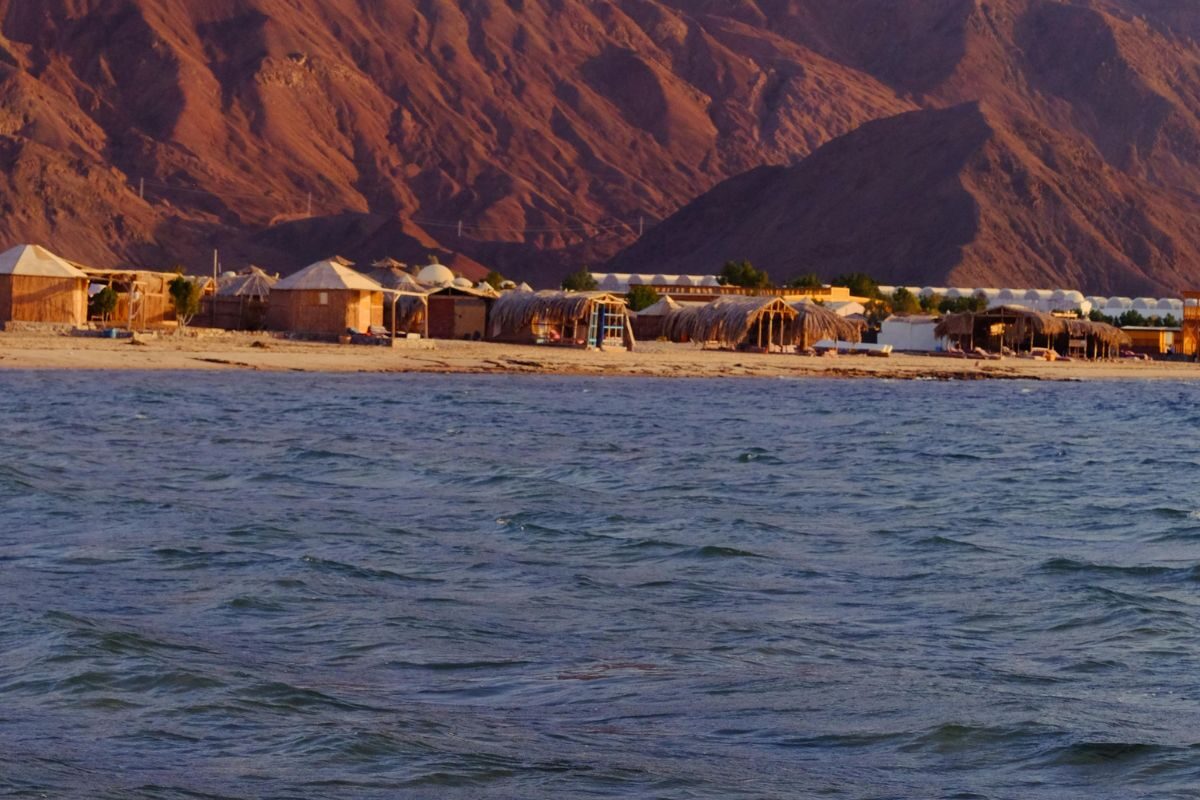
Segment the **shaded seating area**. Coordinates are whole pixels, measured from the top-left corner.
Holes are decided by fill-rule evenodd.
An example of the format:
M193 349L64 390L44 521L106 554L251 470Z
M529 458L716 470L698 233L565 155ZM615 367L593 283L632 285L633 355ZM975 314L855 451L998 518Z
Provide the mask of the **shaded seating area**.
M811 301L805 300L791 304L798 314L795 324L795 332L794 343L799 350L804 351L814 347L819 342L825 340L858 343L862 340L862 323L839 315L827 308Z
M955 346L949 351L981 357L1006 354L1031 353L1052 353L1062 356L1086 358L1095 360L1119 357L1121 346L1129 342L1129 337L1119 329L1107 324L1087 320L1058 317L1018 306L1001 306L981 312L964 312L945 316L936 326L935 335L950 341Z
M635 340L625 297L607 292L510 291L495 299L490 313L489 338L495 341L557 345L592 348L623 347L632 351Z

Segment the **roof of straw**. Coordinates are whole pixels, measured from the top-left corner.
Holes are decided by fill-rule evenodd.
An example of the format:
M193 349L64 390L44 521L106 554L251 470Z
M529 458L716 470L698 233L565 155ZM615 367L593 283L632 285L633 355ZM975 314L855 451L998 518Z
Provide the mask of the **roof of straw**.
M310 290L329 291L350 290L374 292L381 292L385 289L376 281L350 268L339 257L314 263L275 284L274 289L278 291L293 290Z
M798 313L795 329L795 339L798 344L828 339L852 342L860 342L862 337L862 323L840 316L831 310L818 304L807 301L800 301L791 305Z
M976 320L991 323L1003 322L1017 326L1019 339L1032 334L1039 336L1067 334L1076 338L1091 337L1103 343L1115 346L1127 344L1130 340L1127 334L1112 325L1080 319L1067 319L1017 306L1002 306L982 312L967 312L945 315L935 330L935 335L941 337L970 335L974 330Z
M273 286L277 283L278 279L256 266L252 265L234 276L220 279L217 295L223 297L249 297L264 298L268 297Z
M685 336L692 341L705 342L715 342L724 347L736 347L744 341L762 315L771 312L781 313L789 323L798 316L797 310L777 297L723 296L703 306L682 307L673 311L666 316L664 324L664 334L669 338L677 339Z
M494 336L505 330L521 330L535 321L557 324L561 324L569 320L581 320L588 315L593 303L617 304L626 307L626 297L606 292L576 292L554 291L526 292L517 290L504 293L494 302L491 314Z
M79 269L53 253L38 245L19 245L0 254L0 274L56 278L86 279L87 275Z
M386 288L400 291L422 293L427 292L431 289L420 282L400 266L385 265L379 267L377 263L376 268L365 274L370 278L377 281Z

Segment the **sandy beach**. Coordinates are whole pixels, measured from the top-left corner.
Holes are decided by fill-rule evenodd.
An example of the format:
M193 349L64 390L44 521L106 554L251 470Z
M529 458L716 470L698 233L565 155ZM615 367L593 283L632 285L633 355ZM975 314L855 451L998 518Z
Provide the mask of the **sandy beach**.
M182 335L150 335L118 340L48 334L0 333L0 369L131 370L257 370L286 372L501 373L671 377L800 377L962 380L986 379L1085 380L1200 380L1200 366L1188 363L1127 361L1117 363L1047 362L1016 358L991 361L920 355L814 357L704 350L696 346L654 342L640 343L636 351L591 352L571 349L476 342L444 341L405 342L394 348L330 344L287 340L269 335L198 331Z

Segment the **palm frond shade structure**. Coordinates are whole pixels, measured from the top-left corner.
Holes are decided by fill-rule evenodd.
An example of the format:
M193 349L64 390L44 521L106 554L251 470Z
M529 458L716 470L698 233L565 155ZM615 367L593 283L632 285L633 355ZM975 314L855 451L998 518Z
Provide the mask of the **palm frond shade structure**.
M687 340L703 343L714 343L721 347L734 349L743 345L762 347L783 347L795 343L798 311L778 297L724 296L704 306L692 306L674 310L668 315L664 324L664 336L677 342Z
M818 341L825 339L857 343L862 339L862 325L838 315L823 306L807 301L802 301L793 304L799 315L796 321L794 342L800 349L806 349Z
M976 343L992 341L1013 349L1028 349L1042 344L1050 348L1070 345L1071 340L1087 342L1082 348L1089 358L1109 358L1130 342L1129 336L1119 329L1107 324L1075 319L1066 319L1017 306L1002 306L982 312L965 312L945 316L935 329L935 336L967 341L968 347L973 349Z
M634 341L625 297L607 292L521 291L504 292L492 305L490 320L491 338L506 341L573 344L583 346L603 346L605 342L614 343L618 338L627 348L632 349Z

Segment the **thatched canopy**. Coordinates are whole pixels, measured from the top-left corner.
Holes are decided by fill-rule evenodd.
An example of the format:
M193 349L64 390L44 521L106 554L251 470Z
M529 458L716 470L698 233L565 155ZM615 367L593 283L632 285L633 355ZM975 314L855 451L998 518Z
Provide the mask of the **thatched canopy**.
M257 299L264 299L268 297L272 288L278 279L256 266L251 265L235 275L227 278L221 278L216 294L221 297L241 297Z
M626 297L606 292L522 291L505 292L495 300L491 313L493 336L499 336L502 331L518 331L526 328L535 322L559 325L569 321L581 322L588 318L594 303L627 307Z
M377 267L366 274L385 288L408 292L428 292L430 288L420 283L401 266L395 266L386 265Z
M743 343L759 321L773 314L779 317L785 340L791 340L795 335L787 330L800 313L778 297L723 296L706 305L686 307L674 310L668 315L664 324L664 334L669 338L679 340L684 338L700 342L715 342L723 347L735 348Z
M935 329L936 338L962 337L971 335L974 329L975 316L973 312L950 313L941 318Z
M1121 329L1106 323L1080 319L1064 320L1067 326L1067 331L1071 337L1081 339L1092 338L1104 345L1113 348L1130 345L1132 341L1131 337Z
M806 347L819 340L826 339L854 342L860 342L862 337L862 328L859 323L840 316L829 309L810 301L801 301L791 305L799 313L795 323L795 345Z

